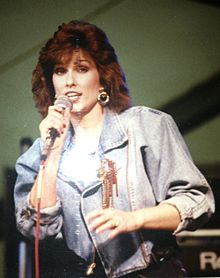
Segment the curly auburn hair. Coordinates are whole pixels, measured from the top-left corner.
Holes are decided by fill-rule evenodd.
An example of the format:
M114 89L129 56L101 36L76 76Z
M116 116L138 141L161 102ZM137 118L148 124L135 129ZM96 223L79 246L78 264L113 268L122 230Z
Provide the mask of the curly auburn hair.
M110 96L110 100L107 106L113 111L120 112L130 107L130 98L126 82L125 76L118 62L114 49L110 44L106 35L103 31L96 26L87 22L81 21L72 21L68 23L60 25L52 38L51 37L42 49L41 49L38 62L32 76L32 90L35 103L36 106L43 117L47 115L48 106L52 105L55 97L55 93L52 81L54 66L60 62L64 56L68 60L72 55L74 50L81 49L90 55L90 56L96 65L100 78L100 83L108 93Z

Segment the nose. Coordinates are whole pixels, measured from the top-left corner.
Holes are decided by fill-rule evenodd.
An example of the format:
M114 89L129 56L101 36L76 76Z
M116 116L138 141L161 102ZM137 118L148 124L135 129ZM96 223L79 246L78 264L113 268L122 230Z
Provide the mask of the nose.
M66 77L66 86L71 87L75 85L76 85L75 76L74 78L74 73L72 71L68 71Z

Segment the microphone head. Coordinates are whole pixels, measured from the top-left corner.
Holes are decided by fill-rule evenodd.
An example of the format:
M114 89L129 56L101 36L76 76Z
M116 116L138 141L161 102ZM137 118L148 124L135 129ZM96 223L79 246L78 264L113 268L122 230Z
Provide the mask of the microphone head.
M55 100L54 105L61 107L64 109L66 108L70 108L71 111L72 109L72 103L70 99L66 96L60 96Z

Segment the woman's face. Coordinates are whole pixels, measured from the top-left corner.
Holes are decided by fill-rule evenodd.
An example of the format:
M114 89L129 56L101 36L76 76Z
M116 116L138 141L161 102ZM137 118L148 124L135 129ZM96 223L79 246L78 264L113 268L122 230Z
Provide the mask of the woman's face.
M65 95L71 100L73 107L72 112L86 114L95 108L101 109L97 100L100 88L101 88L99 74L95 64L88 54L80 50L79 49L78 53L74 52L71 59L69 63L64 63L56 64L54 68L52 79L56 95L56 98L60 96Z

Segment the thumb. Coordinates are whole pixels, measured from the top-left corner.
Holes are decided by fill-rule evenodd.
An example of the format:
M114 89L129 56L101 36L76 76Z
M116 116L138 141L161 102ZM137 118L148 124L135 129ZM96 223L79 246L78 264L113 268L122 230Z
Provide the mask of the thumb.
M71 112L70 114L70 109L68 106L64 111L63 116L66 128L67 127L69 127L70 122L70 118Z

